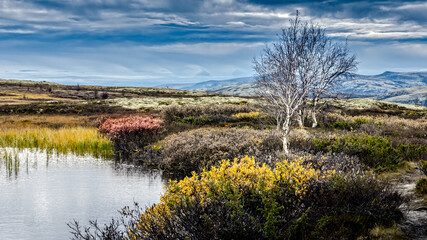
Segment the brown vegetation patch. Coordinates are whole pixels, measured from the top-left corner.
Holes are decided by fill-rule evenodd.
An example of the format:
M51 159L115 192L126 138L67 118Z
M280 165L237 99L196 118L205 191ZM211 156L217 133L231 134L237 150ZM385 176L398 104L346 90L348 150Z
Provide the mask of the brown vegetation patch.
M70 115L15 115L11 116L7 115L0 115L0 129L17 128L43 127L55 128L64 127L72 127L79 126L96 127L96 122L97 116L92 116Z

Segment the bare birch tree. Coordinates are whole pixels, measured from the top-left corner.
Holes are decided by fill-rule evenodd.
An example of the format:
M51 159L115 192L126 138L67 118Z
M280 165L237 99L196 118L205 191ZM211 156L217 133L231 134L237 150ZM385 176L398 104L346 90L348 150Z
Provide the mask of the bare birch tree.
M331 96L331 90L336 86L338 82L344 79L350 79L352 72L356 70L357 63L355 59L355 56L350 54L346 43L344 44L334 43L325 36L326 43L323 48L321 57L318 64L322 66L319 75L314 82L309 93L309 97L311 100L311 112L313 123L312 128L317 126L316 112L319 110L319 101L322 96Z
M292 117L300 111L303 104L311 97L316 96L316 101L330 84L340 76L354 69L356 64L354 56L350 56L346 45L334 43L326 36L325 30L318 26L311 23L301 22L298 12L296 18L290 21L290 27L283 29L278 40L271 45L265 47L260 57L253 60L254 68L257 73L256 82L258 94L262 96L269 107L265 108L268 112L282 121L279 122L283 137L283 150L285 154L289 154L288 145L288 137L290 130Z

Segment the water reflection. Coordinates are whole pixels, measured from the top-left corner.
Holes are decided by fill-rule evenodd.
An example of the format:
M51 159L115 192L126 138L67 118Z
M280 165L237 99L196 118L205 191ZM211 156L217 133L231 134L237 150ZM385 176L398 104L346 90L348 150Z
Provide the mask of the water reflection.
M141 206L150 205L159 201L160 195L163 191L163 186L166 182L161 173L122 165L117 165L112 161L107 161L103 159L97 159L90 156L78 156L71 154L64 155L29 149L19 151L10 148L0 149L0 239L69 239L69 230L66 223L75 219L84 224L91 220L97 219L102 223L107 223L113 217L118 215L118 210L127 205L132 206L134 201L139 202Z

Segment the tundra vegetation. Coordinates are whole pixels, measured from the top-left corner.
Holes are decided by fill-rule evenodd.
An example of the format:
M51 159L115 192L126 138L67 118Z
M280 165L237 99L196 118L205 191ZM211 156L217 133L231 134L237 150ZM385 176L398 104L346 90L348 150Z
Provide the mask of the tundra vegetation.
M208 238L227 239L234 238L257 239L342 239L397 237L411 234L399 225L405 218L399 207L408 200L397 193L390 182L410 171L425 169L427 152L427 111L423 109L371 101L353 100L330 100L317 117L318 125L312 129L312 119L306 116L303 128L298 128L297 116L291 117L291 127L296 126L289 132L290 154L282 154L282 134L276 130L276 118L253 99L240 98L227 102L189 105L171 104L157 108L141 107L130 109L125 106L110 105L109 99L89 99L54 101L47 99L29 103L2 104L0 141L1 147L38 147L60 152L71 151L81 154L90 153L96 156L113 155L119 161L160 169L172 180L158 204L144 208L137 206L123 208L121 217L102 227L94 222L86 226L70 222L73 239L204 239ZM124 92L98 87L98 93L107 92L110 98L128 96L130 100L138 90ZM28 89L35 94L41 91L58 96L56 85L49 85L52 90ZM421 197L425 188L425 180L421 179L414 193ZM17 167L11 154L2 158L12 168ZM90 106L94 111L78 111L81 106ZM77 93L90 90L85 86L79 86ZM159 93L161 99L168 95ZM172 93L171 98L178 99Z
M145 209L139 207L122 209L122 217L104 226L99 226L93 221L90 226L82 227L78 223L70 224L75 239L103 239L107 236L135 239L200 239L213 238L224 239L235 238L260 239L335 239L380 238L384 237L399 238L407 234L398 225L404 218L399 207L408 200L395 191L390 179L402 176L408 171L420 171L425 164L427 153L426 145L427 121L423 111L399 108L395 113L393 109L365 108L363 114L351 109L330 106L319 114L317 128L311 128L310 119L306 119L304 129L296 128L289 133L291 154L283 155L281 133L276 131L275 118L256 105L248 104L168 106L148 117L120 117L100 121L99 130L108 136L104 122L123 123L116 126L119 133L130 132L124 135L116 134L110 138L114 141L123 141L123 146L131 146L126 157L121 153L122 160L163 170L172 179L159 203ZM291 123L298 127L296 116ZM132 136L133 131L142 133ZM421 167L408 168L414 164ZM152 134L144 134L144 130Z

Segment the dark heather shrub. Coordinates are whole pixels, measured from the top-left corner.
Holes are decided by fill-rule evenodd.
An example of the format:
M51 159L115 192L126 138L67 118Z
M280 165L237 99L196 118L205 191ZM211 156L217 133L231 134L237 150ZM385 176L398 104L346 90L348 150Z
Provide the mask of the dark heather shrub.
M424 173L425 174L427 175L427 162L426 160L422 160L419 162L419 166L420 168Z
M263 118L243 118L233 117L233 115L241 113L249 113L258 111L255 106L247 104L242 105L220 104L211 104L207 105L191 105L181 106L175 105L164 108L161 113L161 116L165 123L169 124L173 122L179 122L191 124L196 125L205 125L229 122L249 121L250 122L263 122L267 119Z
M70 232L73 240L116 240L129 239L129 229L135 229L140 217L144 210L138 203L134 203L134 209L127 206L119 211L121 216L117 218L114 218L107 224L100 225L96 220L89 221L89 226L82 226L79 222L75 220L67 224L70 229Z
M101 97L103 99L108 99L109 95L108 92L102 92Z
M323 153L319 152L314 154L309 152L301 151L295 151L290 154L287 158L294 159L300 158L303 160L303 164L306 165L311 164L309 165L315 169L323 172L335 170L336 172L350 176L357 176L364 175L364 166L360 161L358 157L352 156L347 155L343 153Z
M424 178L421 178L417 181L416 186L416 192L420 194L427 194L427 177L422 177Z
M377 225L390 226L402 218L402 214L398 207L405 201L398 193L392 191L386 183L380 182L371 176L352 176L338 175L328 181L319 181L315 182L308 188L307 192L302 201L307 210L306 214L294 222L294 228L287 232L290 239L358 239L359 236L365 236L369 235L369 230Z
M193 171L199 171L204 168L208 168L213 165L224 159L232 159L235 157L242 157L246 155L256 156L259 161L270 162L273 160L271 156L281 149L282 144L278 134L271 131L260 131L248 129L233 129L224 128L220 129L198 129L169 136L163 140L163 168L168 172L179 175L189 175Z

